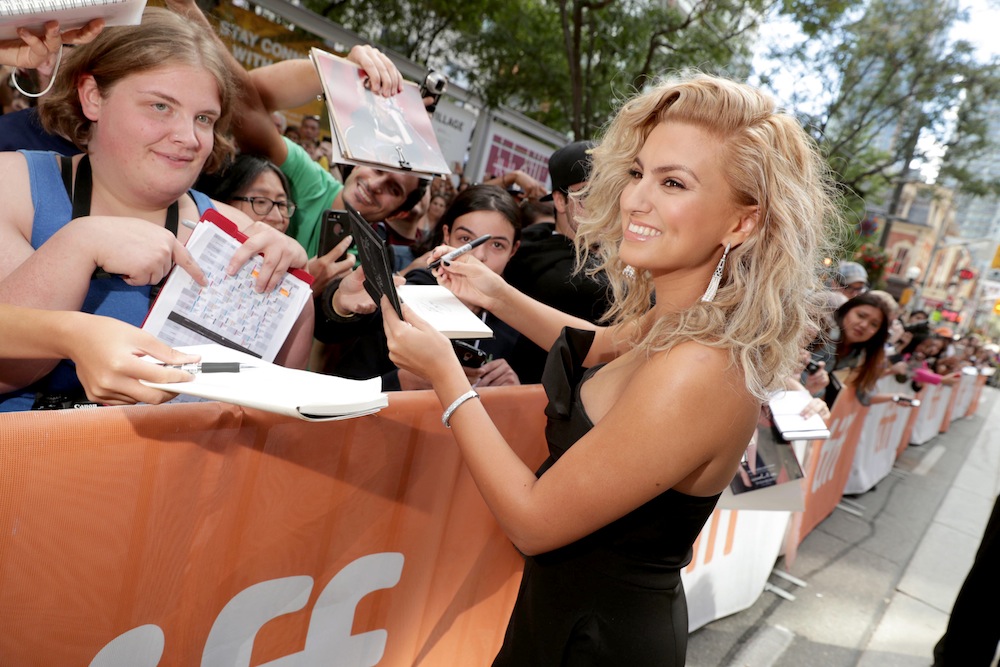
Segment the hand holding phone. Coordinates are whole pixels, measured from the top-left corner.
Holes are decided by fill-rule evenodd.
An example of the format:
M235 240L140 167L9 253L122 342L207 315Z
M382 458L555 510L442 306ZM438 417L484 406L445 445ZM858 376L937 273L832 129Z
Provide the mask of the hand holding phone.
M344 238L350 234L350 228L346 211L342 210L327 210L324 214L321 225L319 249L318 256L324 256L339 244ZM336 260L339 261L345 259L348 253L346 251Z

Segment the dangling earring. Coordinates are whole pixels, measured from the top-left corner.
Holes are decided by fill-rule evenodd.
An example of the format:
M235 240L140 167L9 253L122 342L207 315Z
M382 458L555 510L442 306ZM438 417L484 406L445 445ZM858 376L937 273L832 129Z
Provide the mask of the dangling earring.
M717 266L710 282L704 294L700 300L704 302L713 302L720 284L725 264L731 245L727 243L722 257Z
M636 275L635 269L630 265L626 265L623 270L622 273L625 278L629 280L634 280Z

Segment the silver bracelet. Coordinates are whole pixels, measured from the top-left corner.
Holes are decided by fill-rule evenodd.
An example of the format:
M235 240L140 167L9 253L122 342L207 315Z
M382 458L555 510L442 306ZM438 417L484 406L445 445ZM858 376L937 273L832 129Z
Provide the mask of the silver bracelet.
M451 428L450 419L453 414L462 404L471 399L475 398L479 398L479 394L474 390L471 389L457 398L447 407L442 416L441 421L446 428Z

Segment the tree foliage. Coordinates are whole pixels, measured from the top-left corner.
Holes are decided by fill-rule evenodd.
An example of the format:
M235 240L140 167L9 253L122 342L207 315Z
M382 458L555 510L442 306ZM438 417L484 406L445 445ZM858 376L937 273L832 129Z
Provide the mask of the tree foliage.
M923 160L926 145L947 146L948 155L941 172L962 190L976 194L1000 190L997 183L984 182L972 166L974 159L995 148L988 139L988 113L997 107L967 102L995 98L1000 90L1000 66L978 62L970 44L949 40L950 26L965 17L953 3L936 0L692 0L688 2L635 0L398 0L304 0L309 8L381 45L446 72L493 107L506 106L578 139L596 136L621 101L666 71L691 67L747 79L760 20L790 22L802 38L782 40L770 53L771 67L754 75L765 87L795 76L791 95L782 95L785 105L796 112L825 155L840 185L848 221L839 233L848 249L859 244L856 228L876 201L891 209L913 162Z
M490 105L513 108L548 126L580 138L591 138L607 121L619 101L651 79L668 70L696 67L709 71L723 71L742 78L748 74L752 31L769 0L697 0L681 9L679 3L642 0L475 0L459 3L442 0L381 0L377 3L354 0L306 0L309 8L380 44L404 54L412 60L442 67Z
M960 106L974 86L995 95L1000 78L996 66L977 61L971 44L949 40L950 27L965 16L953 4L932 0L870 0L852 5L841 0L821 4L810 14L802 3L788 0L783 7L788 15L798 19L808 39L772 53L782 68L797 67L820 75L825 83L823 92L806 101L804 94L793 97L793 104L825 154L840 183L847 207L856 213L855 222L862 217L866 206L885 198L891 210L913 161L930 161L926 146L947 146L953 155L978 155L989 149L983 107ZM980 188L971 174L956 166L945 169L964 188ZM961 108L957 121L953 114Z

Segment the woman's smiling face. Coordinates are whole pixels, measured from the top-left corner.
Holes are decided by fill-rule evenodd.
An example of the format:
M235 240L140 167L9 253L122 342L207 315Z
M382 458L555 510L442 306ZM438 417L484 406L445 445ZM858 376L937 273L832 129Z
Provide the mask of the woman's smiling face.
M676 278L704 290L715 268L728 237L750 211L749 207L739 207L734 203L732 190L724 175L724 145L720 139L698 126L676 121L659 123L651 132L634 160L630 180L620 196L623 236L620 252L623 261L637 268L649 270L653 276L671 274Z

